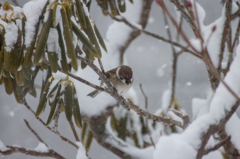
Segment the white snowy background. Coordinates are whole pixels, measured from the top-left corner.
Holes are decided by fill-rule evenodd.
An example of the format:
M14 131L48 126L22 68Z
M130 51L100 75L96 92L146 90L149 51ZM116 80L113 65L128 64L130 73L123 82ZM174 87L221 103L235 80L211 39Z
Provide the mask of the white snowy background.
M143 34L135 40L126 51L127 64L132 67L134 74L134 88L137 94L139 106L144 106L144 99L138 87L141 82L148 98L149 103L148 107L150 112L154 113L162 104L161 98L165 90L169 88L169 84L171 77L171 50L170 45ZM0 85L0 140L7 145L19 145L28 148L36 148L40 146L38 141L26 127L22 119L27 119L29 123L38 133L49 146L67 158L75 158L78 151L69 145L63 142L51 132L44 128L25 107L16 103L13 95L9 96L5 94L4 86ZM195 117L203 115L207 113L209 108L194 110L195 114L192 114L192 105L197 107L201 103L207 105L211 92L205 65L202 61L188 54L182 54L178 60L178 64L176 88L176 94L178 103L184 108L191 117ZM180 154L192 158L195 154L194 146L190 146L185 141L191 131L191 127L183 135L174 135L170 138L166 137L162 137L160 142L157 145L157 150L153 156L162 156L163 158L176 157L167 155L172 155L172 152L163 152L160 150L166 150L168 147L177 152L183 152L179 147L181 146L186 154ZM166 30L162 14L161 8L153 1L148 24L145 30L167 37ZM113 23L111 19L102 15L101 11L94 0L92 0L92 5L90 10L91 18L96 24L102 36L107 40L113 40L108 38L109 30L109 26ZM206 13L206 17L201 25L206 26L221 17L222 13L222 7L219 0L198 0L199 4L203 7ZM93 142L88 155L93 159L112 159L119 158L110 152L102 148L93 140ZM69 125L63 115L59 123L59 131L63 136L67 136L74 141ZM0 156L0 158L23 159L35 158L18 153L8 156ZM27 100L30 106L35 110L39 99L27 95ZM231 134L235 132L232 127L231 123L235 124L237 116L234 114L234 119L230 120L226 126ZM84 96L93 89L87 88L77 90L80 96ZM103 53L103 61L110 59L112 55ZM115 66L114 61L112 63L104 65L107 70ZM175 16L175 10L165 1L171 12ZM21 6L28 1L25 0L17 0ZM41 76L35 84L41 85ZM47 113L44 113L41 119L47 119ZM97 77L90 81L97 84ZM84 98L82 102L86 103L89 98ZM97 109L88 114L96 114ZM191 30L186 24L183 28ZM188 34L189 38L193 37L193 34ZM87 111L95 109L90 107ZM196 130L193 123L192 129ZM81 99L79 99L80 107L81 107ZM195 136L187 140L193 140ZM113 98L107 97L110 99L114 102ZM80 84L75 86L83 87ZM88 76L84 74L80 77ZM211 158L211 153L207 158ZM1 4L5 2L0 0ZM197 115L198 110L201 112ZM168 144L160 144L162 143L170 143ZM108 41L105 42L108 46ZM41 92L38 89L38 94ZM220 23L221 19L217 21Z

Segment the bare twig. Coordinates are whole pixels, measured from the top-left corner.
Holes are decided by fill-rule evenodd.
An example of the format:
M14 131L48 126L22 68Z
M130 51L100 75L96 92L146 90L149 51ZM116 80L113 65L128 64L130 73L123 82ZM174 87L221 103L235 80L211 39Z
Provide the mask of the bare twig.
M202 58L202 56L198 50L191 44L188 38L184 32L183 32L182 28L178 25L176 21L171 14L167 8L163 0L157 0L157 2L164 11L165 11L172 22L173 24L179 32L179 33L183 39L187 44L194 52L195 56Z
M186 5L186 8L190 16L193 23L192 23L193 25L192 30L193 28L193 32L197 38L201 39L201 42L203 42L202 35L201 37L200 27L199 20L197 14L196 6L195 3L193 4L189 5L191 6ZM195 14L194 16L193 7L194 6ZM188 1L188 3L191 3L191 1ZM194 0L193 2L195 2Z
M204 152L204 156L205 155L213 151L217 150L231 140L231 136L228 136L228 137L216 144L215 146L205 150Z
M193 23L191 19L187 13L184 8L179 1L180 0L170 0L170 2L174 4L178 10L179 11L181 12L182 18L183 16L186 21L187 22L188 22L190 27L193 29Z
M77 133L75 128L73 122L69 122L71 128L73 133L76 140L76 141L80 141L80 140Z
M240 154L238 150L239 149L234 146L236 145L232 143L231 140L227 140L223 146L225 153L227 154L228 158L232 159L236 159L235 158L237 159L240 158ZM219 140L220 141L224 140L229 137L229 133L228 135L225 130L225 126L217 133L219 137L218 141Z
M185 129L188 125L190 121L188 114L184 113L181 112L176 110L177 109L168 109L171 111L176 115L182 119L183 121L183 126Z
M146 26L148 21L150 11L153 0L143 0L142 3L143 3L142 5L142 9L140 15L138 24L141 25L142 29L145 29ZM126 50L134 39L138 37L141 33L141 31L137 30L132 30L131 34L130 32L128 38L122 45L121 45L119 50L120 52L120 64L123 64L124 60L124 54Z
M34 156L39 157L50 157L58 159L65 159L65 158L53 150L51 149L50 148L48 152L42 152L34 150L27 149L22 147L14 146L5 146L9 149L5 150L0 150L0 153L4 155L10 155L14 153L22 153L26 155Z
M96 0L98 4L104 11L107 15L108 15L114 20L119 22L123 22L127 25L134 30L137 30L145 34L153 37L163 41L171 44L182 49L183 50L190 53L195 56L199 58L200 58L202 57L198 54L197 54L193 51L189 50L187 47L183 46L180 44L176 42L174 42L163 37L158 35L139 28L132 24L125 18L121 16L118 16L116 17L109 12L99 0Z
M22 153L26 155L34 156L39 157L50 157L58 159L64 159L63 155L62 157L61 155L50 148L49 147L41 138L36 132L35 130L31 128L31 127L26 119L24 119L24 121L29 130L33 133L36 138L48 148L49 149L45 152L34 150L28 149L22 148L24 147L14 146L5 146L8 148L5 150L0 150L0 153L4 155L10 155L14 153Z
M55 131L51 128L48 126L47 127L45 123L41 118L37 117L35 118L41 122L39 123L41 123L51 131L57 135L57 136L61 138L61 140L62 140L68 143L78 149L78 146L74 143L65 137L64 138L61 134L60 136L60 133ZM35 113L32 109L28 104L25 98L23 99L23 103L28 110L35 116Z
M131 110L135 111L138 115L145 117L148 119L150 119L154 121L160 122L164 122L162 123L170 125L175 125L181 128L184 128L182 124L181 123L181 122L167 118L166 117L158 116L151 114L147 112L142 109L141 109L136 105L134 105L131 101L127 101L129 102L127 103Z
M226 19L224 23L224 29L223 29L221 42L220 49L219 59L218 66L218 71L220 71L222 67L223 54L225 49L225 44L227 37L228 31L230 27L231 17L232 4L232 0L227 0L226 5L225 4L226 8L225 15Z
M222 82L222 83L233 96L239 101L240 101L240 99L236 93L231 89L221 77L220 75L214 66L212 62L208 52L206 48L203 48L203 50L201 52L197 51L195 47L191 44L185 33L181 30L176 21L170 13L165 4L163 0L157 0L157 2L166 12L172 22L177 29L179 30L180 34L185 42L197 53L195 54L200 54L207 67L212 74L220 81Z
M98 61L101 69L104 75L106 75L102 62L100 58L98 58Z
M231 50L232 52L234 49L235 45L239 43L239 39L240 29L240 19L239 17L238 25L236 31L234 40Z
M171 96L170 101L168 107L169 109L172 105L173 99L174 99L175 91L176 75L177 67L176 68L177 64L177 57L178 57L176 53L176 51L173 45L171 43L172 52L172 56L173 60L172 65L172 72L171 87ZM164 10L162 10L164 17L165 25L169 26L166 14ZM172 37L171 35L170 28L168 27L166 28L169 39L172 41ZM179 34L179 33L180 32L176 33Z
M145 109L148 114L148 99L146 95L143 90L142 85L143 84L140 84L140 88L143 95L145 99ZM147 130L150 140L155 149L156 149L155 145L152 138L151 134L149 130L149 127L148 118L146 118L146 122Z
M29 130L35 135L35 137L47 147L49 147L41 138L31 127L26 119L24 119L24 121Z
M58 103L57 110L56 108L55 116L54 121L55 119L53 130L54 132L58 132L58 120L60 115L61 107L62 100L59 100Z
M67 75L75 79L76 79L81 82L91 87L101 91L106 91L104 89L92 83L81 78L80 77L73 74L69 72L68 71ZM49 65L50 65L48 59L47 61L44 57L43 62L45 63ZM65 72L61 69L63 68L58 68L58 71L62 72L63 73Z

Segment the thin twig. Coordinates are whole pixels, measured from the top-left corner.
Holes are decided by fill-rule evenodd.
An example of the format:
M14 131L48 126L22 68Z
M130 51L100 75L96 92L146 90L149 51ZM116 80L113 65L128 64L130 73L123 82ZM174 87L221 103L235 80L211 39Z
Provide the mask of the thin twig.
M75 128L73 122L69 122L71 128L73 133L76 140L76 141L80 141L79 137L78 136Z
M222 66L223 55L225 48L225 44L227 37L228 31L230 27L231 17L232 4L232 0L228 0L226 3L225 8L226 6L225 15L226 19L224 23L224 27L223 29L221 42L220 49L219 57L218 68L217 68L219 72L221 70Z
M106 75L102 62L100 58L98 58L98 61L101 69L104 75Z
M56 132L58 132L58 122L61 110L62 99L61 98L58 102L58 104L55 114L54 118L55 116L54 121L55 121L54 124L53 130Z
M205 150L204 153L204 155L206 155L211 152L217 150L231 140L231 136L228 136L228 137L218 143L214 146L210 148Z
M81 82L91 87L101 91L105 91L104 88L98 86L92 83L81 78L80 77L73 74L69 72L68 71L67 75L75 79L76 79ZM50 65L48 60L44 58L43 61L45 63L49 65ZM63 69L59 67L58 70L59 71L63 73L66 73L62 70Z
M195 56L202 58L202 56L200 52L191 44L188 38L184 32L183 31L181 27L180 28L176 21L171 14L167 8L163 0L157 0L157 2L164 11L165 11L172 22L173 24L179 32L179 33L183 39L187 44L194 52Z
M48 152L42 152L34 150L27 149L22 147L16 146L5 146L8 148L5 150L0 150L0 154L6 155L10 155L14 153L22 153L26 155L34 156L39 157L50 157L58 159L65 159L65 158L53 150L51 149L48 150Z
M176 55L176 51L173 45L171 43L172 53L172 59L173 57L172 66L172 72L171 87L171 96L170 101L168 107L169 109L172 105L173 99L174 99L175 91L176 73L177 69L176 65L177 67L177 58L178 56ZM166 14L164 10L162 10L164 17L165 25L169 26L169 25ZM170 28L168 27L166 28L169 39L172 40L171 31L170 33ZM180 32L176 33L179 34L179 33Z
M189 124L190 120L188 114L184 113L181 112L175 109L168 109L171 111L176 115L182 119L183 121L183 125L185 129Z
M31 127L26 119L24 119L24 121L29 130L35 135L35 137L47 147L49 147L41 138Z
M229 55L228 59L227 66L223 71L223 72L225 76L228 71L229 71L231 63L232 63L233 59L233 52L236 45L237 44L239 43L240 26L240 19L239 17L238 25L235 33L235 37L233 41L233 43L229 51Z
M138 22L139 26L140 24L142 28L142 30L144 30L148 22L149 15L150 13L151 7L153 0L142 0L142 4L141 13L139 14L140 16ZM132 31L128 33L128 38L119 46L120 60L120 65L124 64L124 54L127 48L129 47L133 40L137 38L141 33L141 31L137 30L132 30Z
M143 95L145 99L145 109L148 114L148 99L146 95L143 90L142 85L143 84L140 84L140 88ZM155 145L152 138L151 134L149 130L149 127L148 118L146 118L146 122L147 130L150 140L155 149L156 149Z
M186 8L190 16L193 23L192 23L193 25L192 30L193 28L193 32L197 38L201 39L201 42L203 42L203 38L202 38L199 26L200 26L198 18L196 14L197 13L197 11L194 5L191 1L187 1L191 4L190 6L186 5ZM194 7L195 11L195 15L194 16L193 10L193 5ZM196 17L195 16L196 15Z
M199 58L201 58L201 56L200 55L195 53L196 52L190 50L186 47L185 47L180 44L176 42L174 42L163 37L153 33L147 31L139 28L132 24L125 18L121 16L118 16L116 17L107 10L102 3L98 0L96 0L98 4L103 10L107 15L108 15L114 20L119 22L123 22L124 23L134 30L137 30L145 34L153 37L163 41L171 44L180 48L185 51L190 53L195 56Z
M10 155L14 153L22 153L26 155L34 156L39 157L50 157L58 159L64 159L64 157L60 155L60 154L56 152L47 145L36 132L35 130L31 128L31 127L26 119L24 119L24 121L29 130L33 133L36 138L48 148L49 149L45 152L35 150L27 149L22 147L16 146L5 146L8 148L5 150L1 150L0 148L0 154L6 155Z
M47 127L45 123L41 118L37 117L35 118L41 122L39 123L41 123L47 128L54 133L64 141L68 143L78 149L78 146L74 143L65 137L60 134L59 132L55 132L53 129L48 126ZM32 109L28 104L25 98L23 99L23 103L28 110L35 116L35 113Z
M179 1L180 0L170 0L170 2L174 4L176 6L177 10L181 12L182 17L187 21L185 22L188 22L190 27L193 29L193 23L191 19L187 13L185 9L181 4Z
M176 21L171 14L167 8L163 0L157 0L157 2L166 12L170 19L174 25L179 31L184 41L195 51L196 51L197 54L201 55L202 58L209 70L218 80L222 82L222 83L233 96L239 101L240 101L240 99L236 93L230 88L222 78L214 66L212 62L208 52L206 48L203 48L203 50L201 52L197 51L195 47L191 44L185 33L180 29L180 31L179 28L180 28L177 23Z

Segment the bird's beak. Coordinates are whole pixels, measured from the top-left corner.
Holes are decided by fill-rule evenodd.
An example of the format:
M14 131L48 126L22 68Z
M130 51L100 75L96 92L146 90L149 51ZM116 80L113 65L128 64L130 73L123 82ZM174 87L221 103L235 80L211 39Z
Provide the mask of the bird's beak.
M126 82L127 86L129 84L133 82L131 81L133 80L130 79L126 80Z

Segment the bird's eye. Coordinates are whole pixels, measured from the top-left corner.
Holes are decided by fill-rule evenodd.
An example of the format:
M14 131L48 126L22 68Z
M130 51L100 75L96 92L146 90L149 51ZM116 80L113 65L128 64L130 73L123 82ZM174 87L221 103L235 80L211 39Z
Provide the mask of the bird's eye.
M122 81L124 79L121 75L120 78Z

